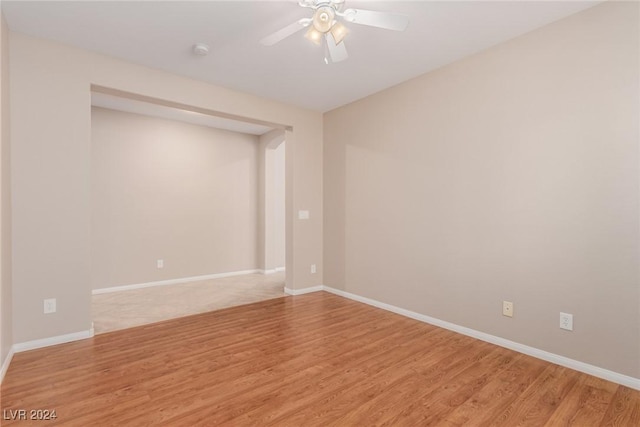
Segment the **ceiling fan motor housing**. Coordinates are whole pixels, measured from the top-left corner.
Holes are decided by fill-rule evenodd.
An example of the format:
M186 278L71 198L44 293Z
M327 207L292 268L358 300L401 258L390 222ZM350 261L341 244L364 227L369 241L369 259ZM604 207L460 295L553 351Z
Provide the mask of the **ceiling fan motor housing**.
M325 5L318 8L315 12L313 18L313 25L316 30L322 33L326 33L330 30L334 23L335 15L335 9L331 6Z

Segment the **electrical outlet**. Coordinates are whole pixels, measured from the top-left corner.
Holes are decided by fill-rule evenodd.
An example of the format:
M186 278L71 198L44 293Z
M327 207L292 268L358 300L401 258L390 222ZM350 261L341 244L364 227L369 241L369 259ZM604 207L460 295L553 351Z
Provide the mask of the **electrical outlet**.
M503 315L509 317L513 317L514 308L512 302L504 301L503 302Z
M56 311L56 299L54 298L52 299L45 299L44 302L44 314L48 314L55 313Z
M560 321L559 325L561 329L563 329L571 331L573 330L573 318L572 314L571 314L560 312Z
M158 259L157 262L157 267L158 269L162 269L164 266L164 261L162 259Z
M311 274L316 274L316 265L314 264L312 264L310 270Z

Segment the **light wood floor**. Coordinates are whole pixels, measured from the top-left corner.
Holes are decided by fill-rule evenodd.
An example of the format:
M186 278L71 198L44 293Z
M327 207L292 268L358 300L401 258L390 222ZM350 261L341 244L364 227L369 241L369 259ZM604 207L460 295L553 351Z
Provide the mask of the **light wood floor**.
M100 335L92 339L16 354L2 385L2 407L5 411L20 409L56 409L57 424L75 426L182 426L205 425L363 426L376 425L421 426L433 425L512 426L640 426L640 392L477 340L323 292L293 297L285 297ZM51 425L56 423L32 421L32 425Z
M113 331L185 316L207 312L284 296L285 272L272 274L250 274L170 285L160 286L102 294L92 295L92 316L95 334Z

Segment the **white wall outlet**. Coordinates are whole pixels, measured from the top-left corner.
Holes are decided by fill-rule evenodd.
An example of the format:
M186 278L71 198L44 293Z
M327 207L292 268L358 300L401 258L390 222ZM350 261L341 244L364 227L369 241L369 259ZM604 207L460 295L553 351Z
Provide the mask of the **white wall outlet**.
M314 264L312 264L310 270L311 274L316 274L316 265Z
M157 262L157 267L158 269L162 269L164 266L164 261L162 259L158 259Z
M514 302L503 301L503 310L502 314L505 316L509 317L513 317L514 310L513 303Z
M306 220L310 218L310 214L308 210L299 210L298 214L298 218L302 220Z
M56 299L54 298L52 299L44 299L44 314L48 314L55 313L56 311Z
M563 329L571 331L573 330L573 318L572 314L560 312L560 321L559 325L561 329Z

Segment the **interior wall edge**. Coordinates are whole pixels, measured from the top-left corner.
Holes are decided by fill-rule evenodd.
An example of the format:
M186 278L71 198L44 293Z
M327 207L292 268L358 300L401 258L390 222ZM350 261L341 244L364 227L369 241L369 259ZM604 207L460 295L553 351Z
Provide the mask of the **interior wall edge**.
M9 349L8 353L7 354L2 362L0 369L0 384L1 384L4 378L12 360L15 352L14 350L14 346L12 345Z

